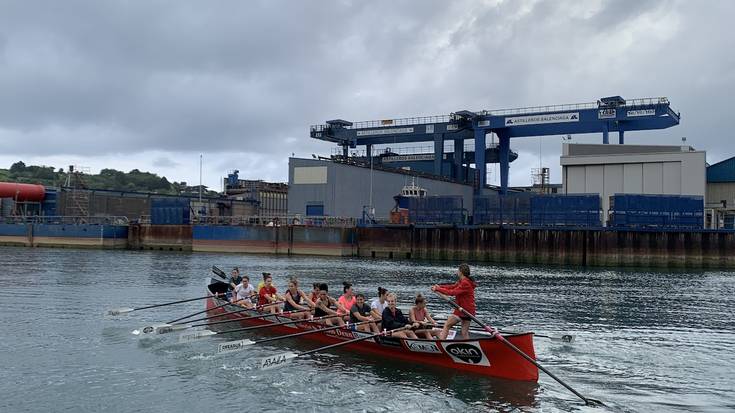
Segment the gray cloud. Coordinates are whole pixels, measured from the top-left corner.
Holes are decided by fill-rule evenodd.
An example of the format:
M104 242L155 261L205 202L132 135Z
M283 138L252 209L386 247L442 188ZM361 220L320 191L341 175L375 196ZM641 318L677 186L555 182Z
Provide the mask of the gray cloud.
M0 22L0 136L3 155L19 158L53 156L86 157L154 151L166 153L206 153L217 170L240 169L243 175L287 178L286 156L331 152L331 145L308 139L308 125L334 118L357 120L440 114L463 109L485 109L592 101L602 96L620 94L627 98L666 95L682 114L682 125L670 130L627 134L628 142L672 143L684 135L714 162L734 154L726 122L731 117L728 105L735 81L735 54L730 53L732 2L638 1L518 1L478 2L469 0L450 2L270 1L250 2L228 1L214 3L163 1L140 3L123 1L3 2ZM518 139L511 144L522 156L513 164L512 184L529 183L529 170L538 163L538 140ZM558 167L559 138L545 140L543 163ZM153 157L139 169L175 168L170 156ZM601 137L574 137L579 141L599 141Z

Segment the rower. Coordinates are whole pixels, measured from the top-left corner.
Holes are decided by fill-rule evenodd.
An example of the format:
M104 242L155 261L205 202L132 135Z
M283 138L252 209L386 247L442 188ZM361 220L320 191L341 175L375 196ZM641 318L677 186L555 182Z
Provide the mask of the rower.
M257 292L260 293L261 287L262 289L265 284L265 279L271 276L271 273L265 272L262 273L263 279L258 285L257 288Z
M372 314L375 319L381 319L383 311L387 307L387 303L386 298L388 291L382 287L378 287L378 297L372 300L371 305Z
M264 280L264 286L258 291L259 298L258 305L263 307L263 312L269 312L275 314L279 312L279 308L278 304L267 305L271 303L276 303L279 299L275 286L273 286L272 277L269 275L267 275Z
M310 295L310 300L313 302L317 302L315 301L319 298L320 284L322 283L318 283L317 281L317 283L313 283L313 289Z
M339 309L341 306L336 300L328 295L328 285L325 283L320 284L319 298L315 301L314 317L321 317L332 315L336 317L325 318L324 323L330 326L334 326L336 325L343 326L344 322L337 311L333 308Z
M393 330L409 326L413 329L420 327L420 323L411 323L402 313L400 309L396 308L397 297L394 293L390 293L386 296L388 305L383 312L382 317L382 327L386 330ZM410 330L402 330L404 331L393 332L392 336L397 337L417 339L418 338L414 332Z
M230 292L234 290L236 286L242 282L242 278L240 275L240 271L238 267L234 267L231 272L231 275L229 284L228 288L228 292Z
M253 286L249 284L249 277L243 274L241 283L237 284L234 290L235 294L233 297L233 302L237 304L246 308L253 308L254 306L250 298L257 295L255 291Z
M370 306L366 304L364 295L360 293L355 296L355 303L350 310L350 323L357 323L369 321L369 323L356 326L359 331L378 333L380 333L380 329L378 327L372 314Z
M435 320L434 320L426 307L426 299L420 292L415 299L415 304L409 311L409 321L413 323L416 322L421 324L421 329L415 331L416 335L422 338L431 339L439 336L439 330L434 330L433 326L437 324Z
M477 284L470 274L470 269L468 265L464 263L459 266L457 272L458 280L455 284L437 285L432 286L430 290L446 295L456 296L456 304L474 316L476 309L474 291L477 286ZM450 329L456 324L461 322L461 338L465 339L469 339L469 330L472 319L457 308L453 313L448 318L439 337L442 340L446 339Z
M289 317L298 319L307 318L310 314L307 310L314 307L314 303L302 290L298 289L298 280L294 277L288 281L288 288L283 297L285 302L283 307L284 311L304 311L293 314L289 314Z
M343 282L343 294L338 299L339 303L345 311L338 309L338 313L344 316L345 319L349 319L350 310L356 301L355 297L352 290L352 284L348 282Z

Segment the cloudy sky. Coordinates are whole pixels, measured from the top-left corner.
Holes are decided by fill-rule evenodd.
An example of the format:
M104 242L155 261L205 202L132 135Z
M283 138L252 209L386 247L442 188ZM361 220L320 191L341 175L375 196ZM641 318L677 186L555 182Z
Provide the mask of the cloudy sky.
M627 98L667 96L682 116L681 125L667 130L626 134L626 143L680 143L682 135L695 147L706 150L709 163L735 155L730 126L735 88L735 54L733 50L735 2L731 1L382 1L73 1L0 0L0 167L9 167L14 161L63 167L72 164L90 167L94 173L103 168L150 170L178 181L198 182L199 155L204 154L204 183L216 189L228 170L239 169L243 178L287 181L287 157L331 154L334 146L309 139L309 125L332 119L365 120L444 114L464 109L477 110L594 101L602 96L619 95ZM539 139L521 137L510 144L521 155L511 168L511 185L530 184L530 168L539 165ZM542 165L552 167L552 181L559 182L560 137L545 137L541 143ZM600 136L574 136L576 142L601 142ZM498 180L496 169L491 167L490 183Z

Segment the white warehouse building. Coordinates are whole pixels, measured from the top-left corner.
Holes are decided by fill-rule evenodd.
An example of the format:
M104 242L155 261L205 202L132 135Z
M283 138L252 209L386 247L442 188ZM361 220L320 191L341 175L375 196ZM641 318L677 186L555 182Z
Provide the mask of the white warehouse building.
M698 151L689 146L586 144L564 144L561 158L563 194L590 194L599 193L601 197L604 221L608 215L610 196L617 194L645 194L696 195L705 197L706 189L706 170L705 151Z

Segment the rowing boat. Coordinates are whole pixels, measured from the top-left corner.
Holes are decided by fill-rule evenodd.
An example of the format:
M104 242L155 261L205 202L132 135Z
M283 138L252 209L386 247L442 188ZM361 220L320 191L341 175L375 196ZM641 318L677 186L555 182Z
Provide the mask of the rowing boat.
M390 359L394 359L414 364L441 367L455 371L520 381L538 381L538 368L516 353L493 335L480 332L471 332L469 339L434 340L424 339L411 339L387 336L376 337L346 345L344 349ZM207 288L209 296L206 301L208 315L218 315L238 310L239 312L218 317L218 319L230 319L244 327L272 324L292 320L286 316L274 315L261 318L244 319L259 314L255 311L241 311L242 307L235 305L223 305L227 302L215 295L225 293L228 285L213 278ZM335 344L371 334L345 328L305 335L305 339L326 344ZM529 356L535 359L532 331L504 335L505 339ZM324 328L323 324L306 320L301 323L275 326L267 330L275 334L288 334L296 332Z

